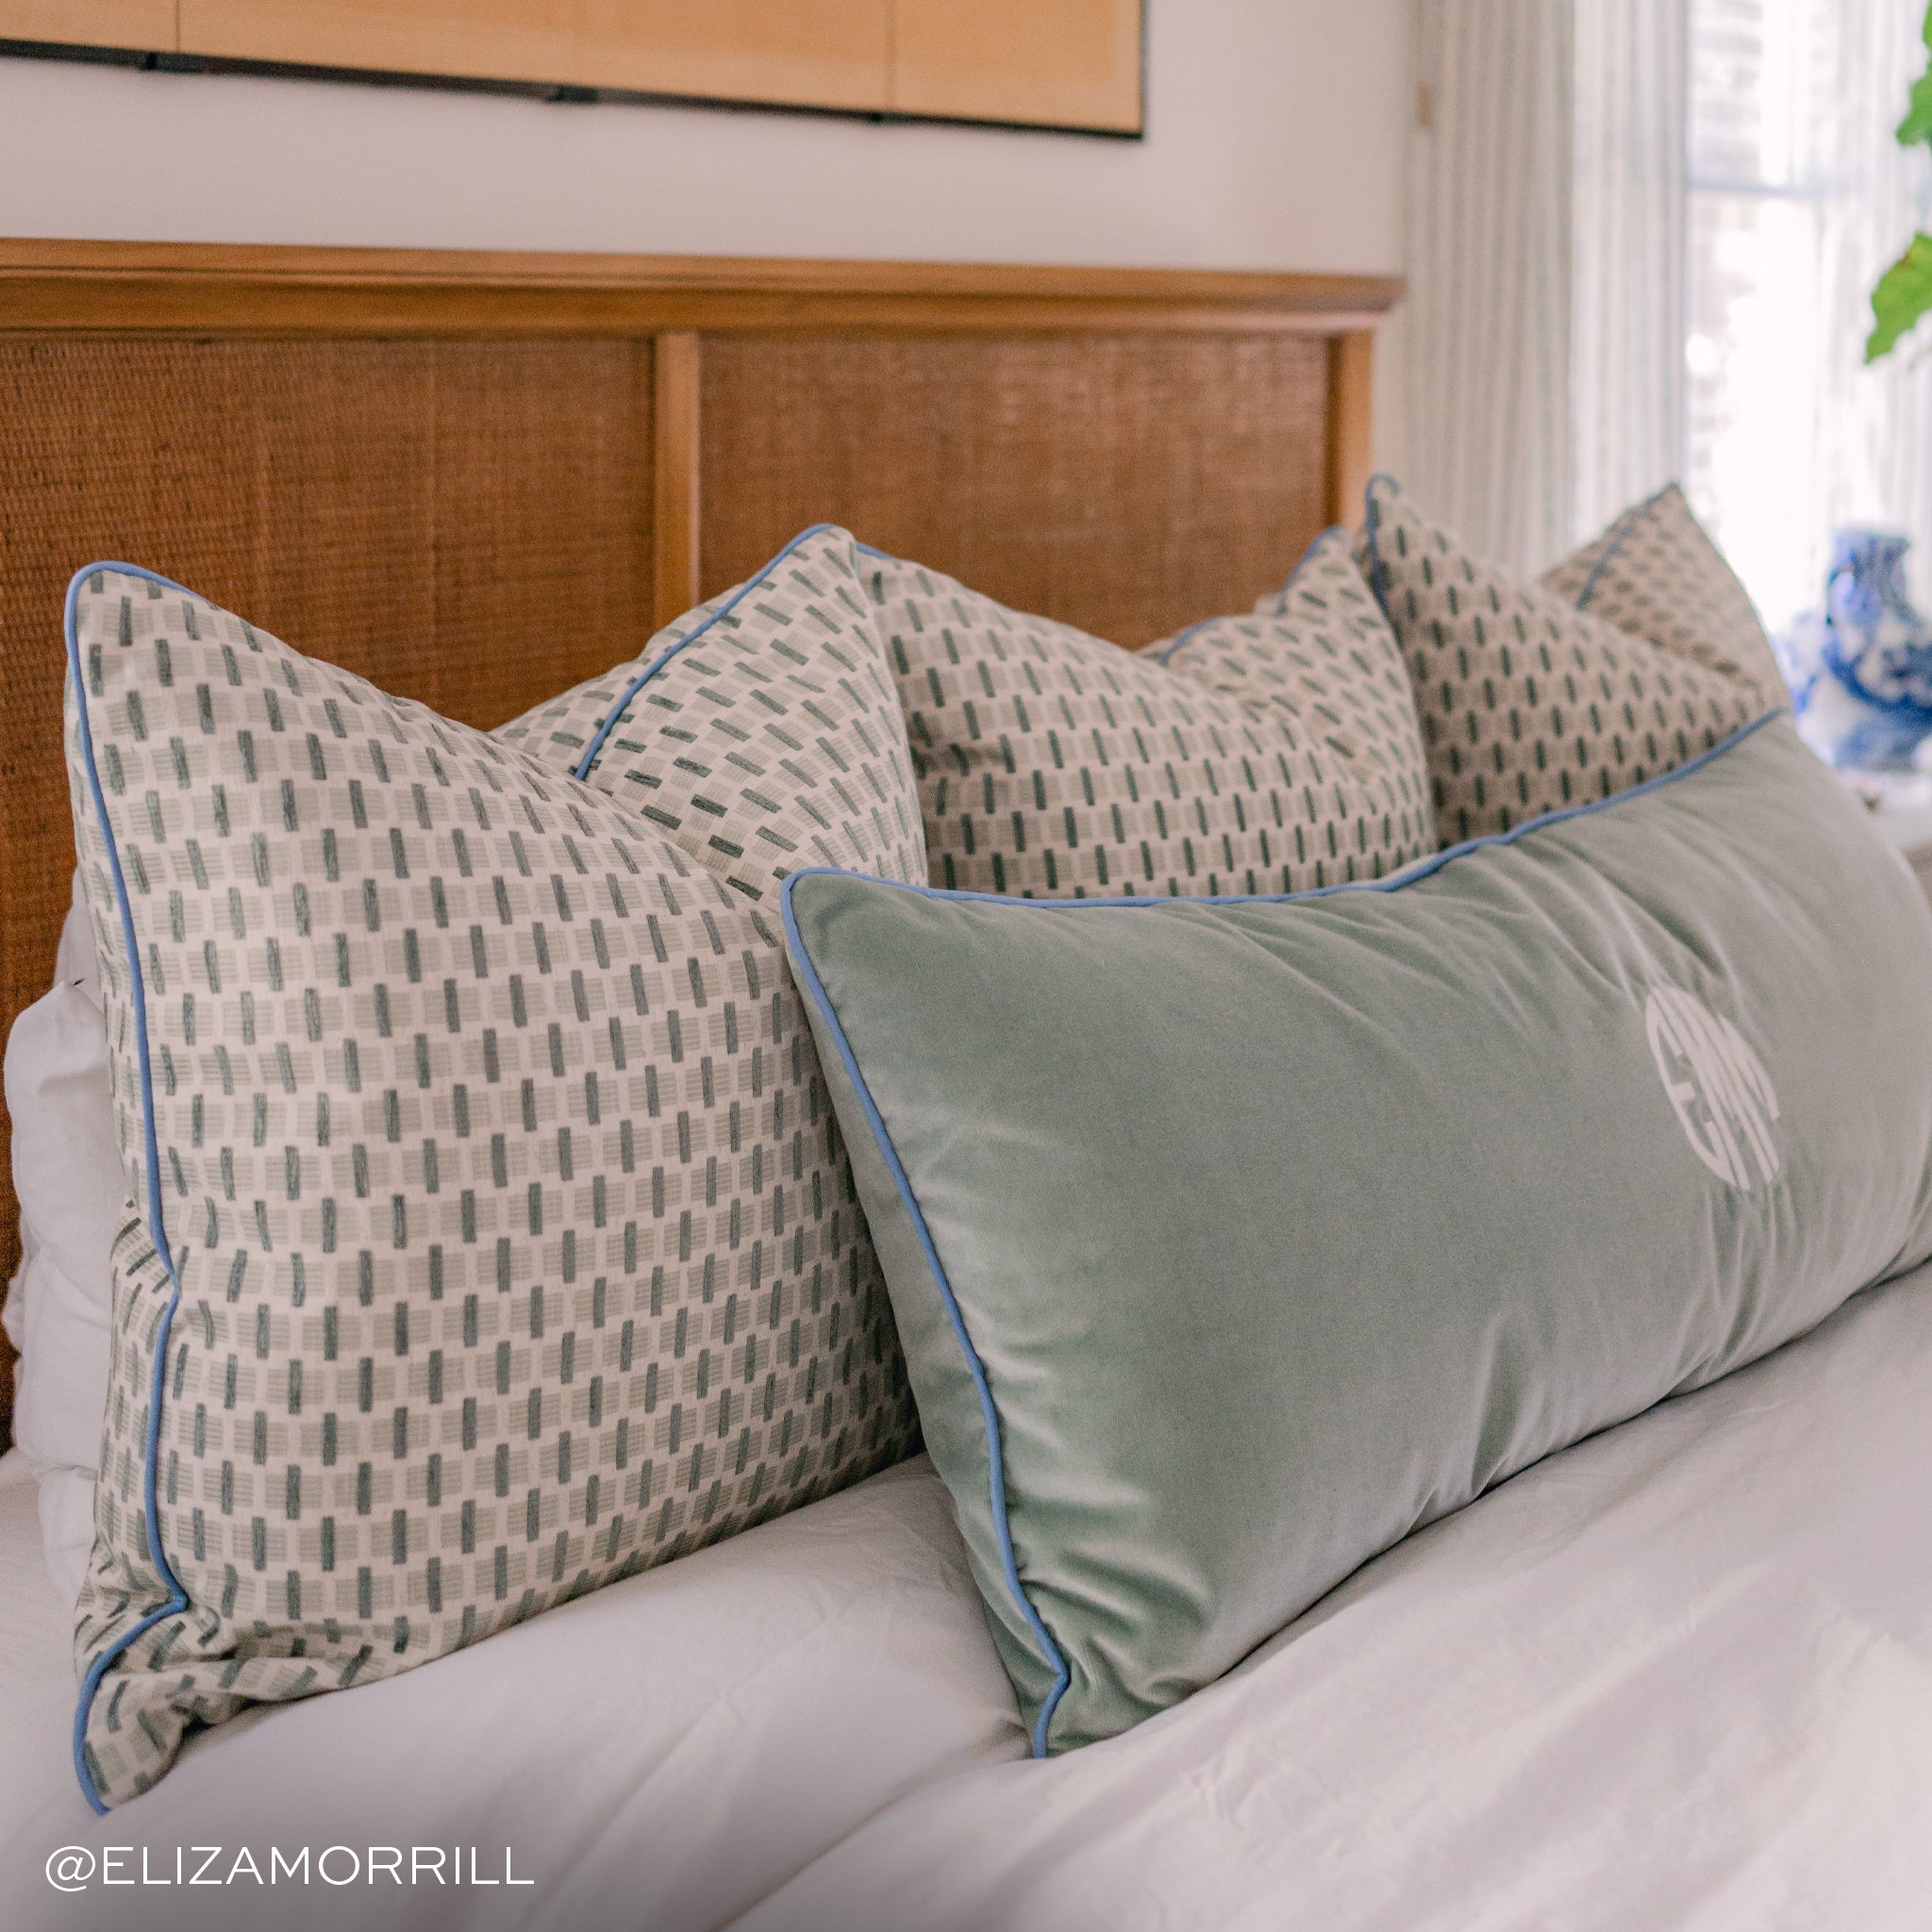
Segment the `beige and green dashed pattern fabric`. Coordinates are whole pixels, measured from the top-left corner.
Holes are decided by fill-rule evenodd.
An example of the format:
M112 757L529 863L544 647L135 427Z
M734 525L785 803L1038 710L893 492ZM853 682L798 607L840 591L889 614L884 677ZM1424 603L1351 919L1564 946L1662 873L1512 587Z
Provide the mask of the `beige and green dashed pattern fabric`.
M638 664L619 667L500 728L497 735L563 765L641 813L667 840L722 875L743 898L757 903L799 866L835 866L904 880L923 878L925 858L903 714L857 571L871 558L845 531L828 525L803 533L756 579L709 602L659 633ZM604 721L629 695L612 728L597 742Z
M1044 618L1015 612L917 565L872 556L864 572L907 714L933 885L1004 895L1068 897L1273 893L1385 874L1434 846L1424 757L1393 637L1366 596L1342 541L1330 539L1289 589L1247 617L1211 620L1174 641L1170 668L1158 647L1134 654Z
M1747 592L1692 512L1679 486L1674 483L1627 511L1598 537L1543 575L1541 584L1564 601L1686 659L1754 686L1765 710L1786 702L1788 692L1773 649Z
M1392 632L1353 559L1351 535L1338 526L1320 535L1284 587L1262 597L1248 616L1210 619L1148 647L1148 654L1185 679L1240 701L1273 703L1311 730L1340 770L1364 773L1380 791L1401 843L1425 850L1434 842L1425 771L1412 693Z
M115 1342L93 1557L80 1604L81 1762L98 1803L123 1803L165 1773L190 1724L394 1674L576 1594L823 1494L909 1451L915 1428L890 1315L763 885L801 827L885 876L924 877L908 756L874 665L848 541L798 548L738 604L728 643L689 645L639 688L591 784L313 660L174 586L104 567L76 589L68 733L76 825L102 968L130 1211L115 1254ZM561 760L598 706L553 708L526 745ZM625 776L675 743L691 766L657 788Z
M1422 515L1388 478L1371 484L1360 559L1406 655L1428 758L1438 834L1444 845L1505 831L1543 812L1615 794L1688 760L1770 708L1755 685L1664 650L1471 558L1455 538Z

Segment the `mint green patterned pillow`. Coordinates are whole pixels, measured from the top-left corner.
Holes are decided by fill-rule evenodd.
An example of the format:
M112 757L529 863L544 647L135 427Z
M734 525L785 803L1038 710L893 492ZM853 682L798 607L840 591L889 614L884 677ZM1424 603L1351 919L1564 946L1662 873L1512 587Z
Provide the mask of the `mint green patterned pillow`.
M1251 616L1212 620L1149 650L1132 653L1047 619L1014 611L916 564L873 556L863 577L888 641L909 731L933 884L1021 896L1206 895L1286 890L1383 875L1430 847L1423 753L1393 639L1357 585L1353 606L1336 596L1335 545L1319 546L1304 588L1268 597Z
M1686 659L1750 685L1766 710L1786 702L1786 688L1771 644L1747 591L1694 515L1679 486L1674 482L1620 516L1607 530L1541 575L1541 586L1570 604Z
M191 1725L405 1670L576 1594L808 1501L910 1451L915 1429L874 1257L762 884L782 862L763 834L803 823L883 876L924 876L908 758L848 538L804 539L741 596L592 694L546 708L548 757L577 723L629 762L591 785L295 651L171 583L118 564L85 572L70 593L69 753L77 836L93 915L129 1203L116 1250L113 1357L92 1559L80 1604L76 1759L96 1804L123 1803L162 1775ZM657 762L674 774L633 806L610 780Z
M1389 478L1370 484L1358 557L1405 654L1427 754L1438 832L1444 844L1503 832L1546 811L1613 795L1683 763L1770 708L1756 686L1669 652L1474 558L1454 536L1425 517Z

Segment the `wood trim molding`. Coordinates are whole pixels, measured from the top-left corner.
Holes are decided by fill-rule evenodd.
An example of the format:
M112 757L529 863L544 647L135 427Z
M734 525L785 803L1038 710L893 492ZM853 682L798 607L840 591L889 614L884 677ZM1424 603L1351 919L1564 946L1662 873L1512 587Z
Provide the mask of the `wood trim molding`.
M692 332L659 334L654 341L653 491L654 626L660 628L702 602L700 587L700 338Z
M0 239L0 329L284 336L635 335L701 331L1008 332L1283 332L1333 336L1369 331L1404 292L1401 278L1382 275L608 255L315 248Z
M1362 511L1363 497L1374 468L1374 332L1363 328L1336 334L1329 341L1327 431L1327 514L1331 523L1353 525Z

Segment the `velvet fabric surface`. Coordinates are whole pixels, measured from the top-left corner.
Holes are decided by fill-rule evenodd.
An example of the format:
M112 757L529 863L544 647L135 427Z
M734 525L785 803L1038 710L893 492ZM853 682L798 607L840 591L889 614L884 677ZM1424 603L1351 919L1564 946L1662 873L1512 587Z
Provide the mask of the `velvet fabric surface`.
M787 881L787 937L887 1277L924 1424L1039 1752L1115 1735L1217 1677L1371 1557L1553 1451L1741 1366L1813 1326L1857 1291L1932 1256L1932 911L1855 804L1776 714L1647 788L1437 857L1391 881L1279 899L1007 902L818 872Z

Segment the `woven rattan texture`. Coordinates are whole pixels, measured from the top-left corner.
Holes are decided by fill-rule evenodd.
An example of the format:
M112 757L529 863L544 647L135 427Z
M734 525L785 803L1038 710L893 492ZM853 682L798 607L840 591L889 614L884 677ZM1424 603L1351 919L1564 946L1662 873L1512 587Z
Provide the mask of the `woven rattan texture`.
M104 558L136 562L174 577L324 657L466 722L487 727L641 649L650 630L650 349L647 341L0 341L0 1027L43 991L70 887L67 835L67 783L61 747L61 595L75 568ZM0 1278L18 1259L11 1186L0 1190ZM0 1369L0 1443L11 1378Z
M702 360L702 587L707 595L752 574L804 524L831 520L875 546L952 575L1011 608L1042 614L1118 642L1138 646L1215 611L1244 610L1279 582L1325 522L1327 344L1307 337L1128 335L895 338L809 334L778 338L707 338Z

